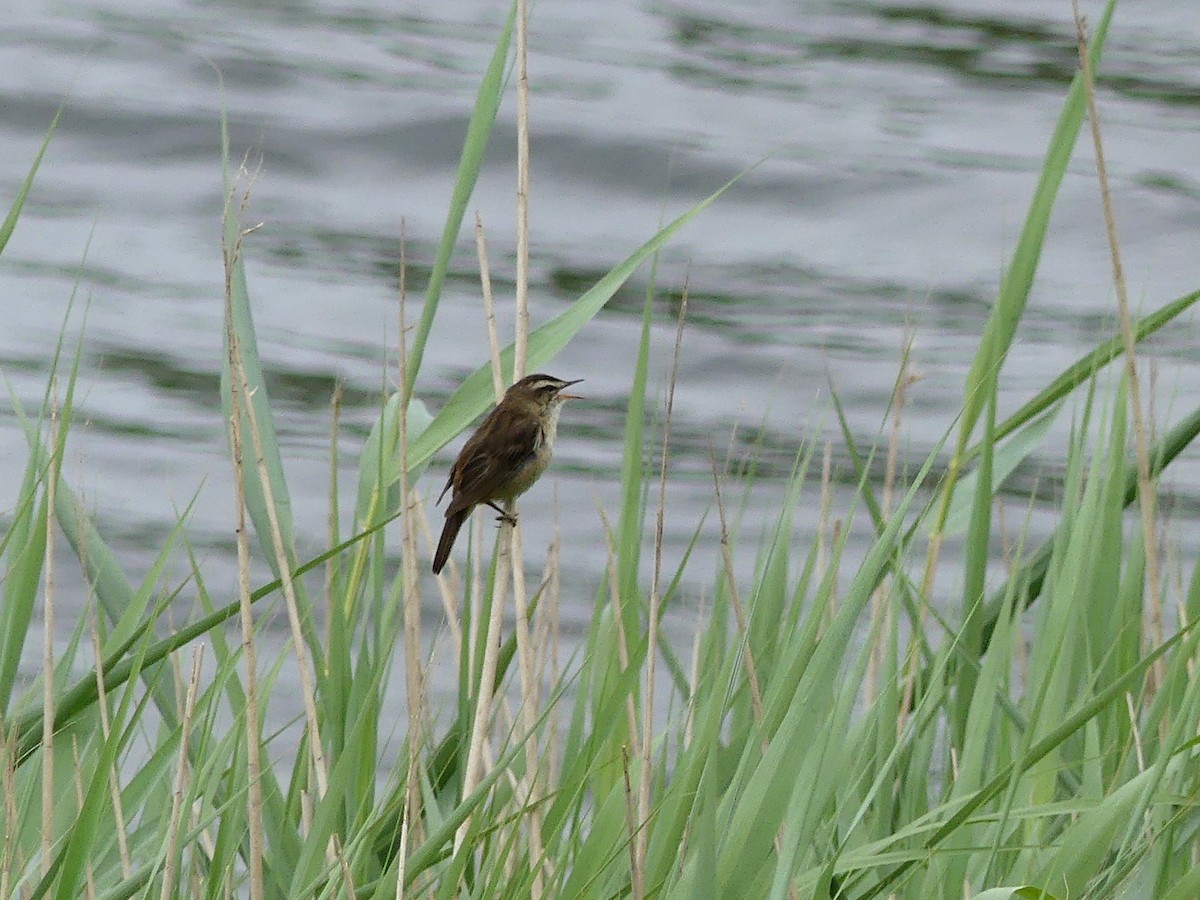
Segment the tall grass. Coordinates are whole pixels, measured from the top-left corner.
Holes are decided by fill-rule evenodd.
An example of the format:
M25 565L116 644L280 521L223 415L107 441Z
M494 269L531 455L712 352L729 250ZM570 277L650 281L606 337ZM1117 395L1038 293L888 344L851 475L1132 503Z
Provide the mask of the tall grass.
M1129 404L1134 345L1190 309L1200 292L1170 301L1083 356L1011 416L998 415L1006 352L1018 331L1057 191L1084 116L1089 86L1079 77L1068 94L1026 222L970 373L956 427L905 482L894 475L899 428L890 428L890 447L859 446L834 398L847 452L857 470L852 514L870 520L874 539L860 562L845 559L848 523L797 551L793 514L831 489L821 447L801 442L792 474L774 504L744 511L768 527L748 546L727 507L740 486L714 463L713 515L720 525L719 563L700 609L682 609L679 586L690 555L668 560L660 542L671 455L669 390L659 430L647 425L653 286L648 294L626 416L621 495L605 568L571 588L594 599L584 642L564 662L558 649L559 555L524 560L518 525L490 544L476 521L468 567L421 579L433 536L420 478L431 457L484 411L508 377L550 361L654 253L726 188L672 221L566 309L482 363L435 416L420 401L422 353L503 88L514 30L523 49L524 12L515 4L482 82L419 323L399 354L401 390L384 404L359 461L359 486L348 511L331 483L329 549L300 560L268 388L258 356L242 254L254 246L244 220L250 178L226 165L226 349L222 385L239 522L239 596L214 597L187 543L186 510L140 582L121 566L62 471L79 365L62 341L36 414L11 401L30 451L3 535L0 622L0 897L760 897L1192 898L1200 895L1197 764L1200 567L1168 553L1173 535L1126 513L1200 432L1200 407L1159 428L1160 438L1134 453L1142 410ZM1038 546L997 526L997 492L1005 476L1037 449L1067 460L1053 537ZM19 659L64 612L50 565L56 535L70 543L94 593L64 648L49 645L35 683L18 677ZM429 710L418 611L427 590L439 595L459 681L453 709ZM302 739L289 748L261 727L284 682L303 695ZM656 625L671 610L696 620L691 644L673 647ZM290 625L287 648L273 657L257 639L277 607ZM401 700L387 691L394 666L404 665L407 715L400 749L392 732ZM962 539L954 580L934 581L944 538ZM39 154L0 231L2 253L38 169ZM893 463L886 498L869 476L871 455L886 452ZM1051 420L1068 415L1074 424L1066 447L1048 447ZM179 596L195 603L195 617L170 627L164 614ZM399 519L401 569L393 572L384 526ZM191 568L184 585L165 584L167 562L183 557ZM249 560L265 560L276 578L254 588ZM1161 636L1151 608L1157 596L1174 612ZM1090 64L1097 66L1112 4L1093 37ZM490 298L482 224L476 229L485 297ZM517 603L514 634L501 630L508 596ZM1006 547L1002 578L989 569L998 542ZM240 619L240 645L231 645L224 625ZM738 558L754 558L752 576L739 578ZM305 575L323 568L323 591Z

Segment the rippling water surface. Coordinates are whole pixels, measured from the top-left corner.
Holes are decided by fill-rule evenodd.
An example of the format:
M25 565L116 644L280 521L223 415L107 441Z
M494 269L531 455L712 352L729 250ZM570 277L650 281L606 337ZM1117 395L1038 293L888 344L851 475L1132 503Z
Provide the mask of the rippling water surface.
M907 326L922 380L912 388L903 431L907 458L919 461L952 423L970 358L1035 185L1043 153L1077 62L1068 2L764 2L740 5L626 1L536 3L531 26L532 140L532 302L536 320L550 318L657 228L747 166L770 156L669 246L661 268L654 382L661 395L673 332L670 318L686 279L691 301L676 404L675 463L666 525L670 565L712 502L708 448L724 452L736 422L747 453L761 425L764 463L751 509L769 509L801 443L836 436L826 384L836 385L859 438L870 443L884 418ZM219 110L229 110L235 152L262 156L249 217L265 224L246 242L251 295L301 538L314 550L325 532L330 392L339 380L346 388L343 481L348 488L394 354L399 222L405 219L413 290L419 295L439 237L473 96L505 12L504 3L172 2L168 0L11 0L0 51L0 197L13 197L63 95L67 107L15 236L0 261L6 323L0 331L0 366L27 409L38 405L72 288L89 301L76 416L66 471L133 577L140 578L181 510L199 490L189 532L215 591L233 587L233 499L218 398L221 317ZM1200 19L1185 4L1150 0L1118 9L1101 73L1100 109L1132 301L1148 311L1200 285ZM639 275L550 368L565 377L585 377L587 400L565 414L555 475L523 501L526 544L535 560L549 536L555 488L562 511L568 629L583 627L604 548L597 503L615 514L622 422L647 275ZM1061 192L1027 317L1003 375L1003 406L1009 411L1113 329L1114 300L1090 147L1085 133ZM433 409L487 354L471 236L463 234L418 388ZM512 295L516 110L510 97L502 109L472 206L486 221L496 291ZM1166 419L1190 408L1200 373L1195 326L1189 319L1152 342L1159 413ZM1170 470L1179 540L1193 550L1200 517L1200 463L1194 450ZM9 507L26 457L23 438L7 403L0 406L0 506ZM1064 415L1027 474L1053 475L1070 422ZM798 541L813 533L819 498L807 491ZM704 543L689 584L709 581L712 542ZM445 454L427 477L427 491L443 477Z

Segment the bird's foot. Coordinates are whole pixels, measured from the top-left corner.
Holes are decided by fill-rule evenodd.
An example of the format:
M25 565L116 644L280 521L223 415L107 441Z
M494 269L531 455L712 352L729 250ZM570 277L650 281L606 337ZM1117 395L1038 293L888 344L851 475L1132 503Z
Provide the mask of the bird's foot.
M514 527L517 523L517 515L501 508L491 503L487 503L490 507L499 513L496 520L500 524L507 524Z

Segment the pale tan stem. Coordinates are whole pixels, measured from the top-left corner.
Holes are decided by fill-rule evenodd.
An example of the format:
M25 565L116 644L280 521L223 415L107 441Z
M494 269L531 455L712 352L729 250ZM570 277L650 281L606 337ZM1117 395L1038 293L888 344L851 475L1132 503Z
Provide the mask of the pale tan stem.
M315 773L319 800L327 791L328 773L318 721L312 671L302 627L291 563L280 526L271 478L266 463L264 447L252 397L240 351L240 344L235 344L233 375L240 383L242 392L247 401L244 406L255 455L255 461L267 514L277 570L280 574L299 678L309 738L308 743Z
M501 350L499 342L494 301L490 277L490 269L484 229L481 216L477 212L475 230L477 254L479 265L486 326L488 336L494 388L496 402L499 403L504 394L504 383L501 365Z
M498 659L503 610L507 597L507 587L510 581L508 549L511 545L511 539L504 531L512 527L508 520L501 523L501 533L499 541L500 553L496 568L496 585L487 626L482 667L480 671L466 767L463 780L462 796L467 797L476 787L482 778L484 748L487 738L493 695L493 689ZM470 824L469 817L457 830L455 840L455 853L459 851Z
M529 253L529 220L528 215L530 164L529 137L529 87L527 67L527 0L517 0L517 42L516 53L517 75L517 141L518 145L517 198L517 258L516 281L516 338L514 346L513 383L526 375L529 323L529 284L528 275Z
M731 548L715 456L712 460L712 469L721 531L720 542L723 564L743 653L743 658L755 721L760 725L765 717L761 692L752 648L750 644L746 617L736 582ZM767 744L764 736L762 744L765 752Z
M627 829L629 833L628 847L630 856L631 890L633 900L641 900L645 897L644 876L644 869L638 849L639 835L645 831L644 825L639 829L637 814L634 808L634 801L630 778L630 770L628 748L622 743L621 752Z
M54 628L55 553L55 501L60 461L59 456L59 419L57 378L51 388L52 397L50 429L50 444L55 454L48 465L46 491L46 527L44 566L43 644L42 649L42 698L43 702L42 739L41 874L46 875L52 862L53 818L55 796L53 739L55 725L53 632Z
M1139 502L1146 569L1146 587L1152 624L1152 641L1156 647L1163 641L1160 574L1156 530L1156 496L1151 483L1150 467L1149 430L1144 416L1140 380L1135 356L1136 346L1127 293L1106 166L1095 94L1095 87L1084 24L1077 0L1072 0L1081 70L1095 156L1114 285L1117 296L1119 320L1129 392L1129 400L1134 432ZM1165 669L1163 660L1155 662L1155 683L1161 683Z
M114 823L123 878L129 878L132 872L132 865L128 841L122 796L115 765L110 767L108 775L111 802L113 806ZM102 666L98 664L103 658L98 625L93 614L90 621L93 652L97 664L95 670L97 693L97 706L99 710L102 736L105 741L110 740L111 726L107 695ZM6 896L2 891L0 897Z
M82 813L85 803L78 740L78 736L71 734L73 764L73 779L77 806L77 810ZM89 858L86 866L85 885L85 900L96 900L96 890L93 861Z
M405 645L406 696L408 720L408 759L405 809L406 839L419 843L423 838L420 816L420 751L425 742L425 709L426 703L425 674L422 668L421 635L421 600L417 567L417 531L414 510L417 499L411 489L409 475L408 410L410 397L403 387L403 373L407 371L406 282L407 267L405 227L403 220L401 224L398 326L398 364L401 375L402 393L399 409L399 432L402 551L402 586ZM407 845L402 845L402 856L407 850Z
M261 781L262 766L257 669L253 614L251 605L249 537L246 520L244 459L241 426L243 403L242 379L238 377L240 355L232 310L232 281L241 242L240 236L231 247L223 240L225 271L226 331L231 397L230 430L234 471L238 560L239 612L242 637L242 649L246 672L245 699L247 753L247 811L249 848L250 892L251 900L263 900L265 893L263 862L264 829L262 812L263 800Z
M636 855L637 868L644 869L648 847L652 765L652 746L658 629L661 601L660 586L665 514L667 476L669 467L670 431L681 347L688 300L688 286L685 279L678 320L665 408L655 528L654 553L648 616L646 666L640 755L641 769L638 784Z
M618 659L622 673L628 670L630 661L622 614L622 599L616 561L616 554L609 522L604 511L600 508L599 513L602 523L606 542L607 564L611 614L617 639ZM633 692L627 692L625 698L627 725L631 743L636 746L640 746L639 730Z
M339 543L338 524L338 490L337 485L339 460L338 441L340 413L344 395L344 385L340 379L335 384L331 400L330 463L329 479L330 486L330 504L327 525L329 547L335 546ZM330 645L330 631L335 620L334 612L334 575L337 570L338 560L332 556L326 563L324 569L325 602L329 611L325 618L324 638L326 646Z
M160 900L167 900L173 896L179 868L179 843L183 812L183 800L187 788L188 760L187 750L199 687L203 654L202 643L193 651L191 672L188 684L181 726L178 763L176 769L168 834L168 845L165 868L160 893Z
M525 778L522 792L530 809L527 818L530 855L536 866L531 891L533 898L541 897L543 886L541 824L539 781L539 758L536 726L538 717L535 666L531 638L524 568L521 563L524 558L520 525L512 528L510 533L516 639L521 688L520 723L526 735L525 748ZM510 514L515 514L515 502L506 506Z

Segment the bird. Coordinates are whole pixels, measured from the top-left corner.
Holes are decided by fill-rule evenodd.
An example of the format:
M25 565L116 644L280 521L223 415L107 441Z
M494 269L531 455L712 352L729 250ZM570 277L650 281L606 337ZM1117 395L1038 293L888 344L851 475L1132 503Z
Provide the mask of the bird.
M445 522L433 561L432 572L437 575L444 568L460 529L476 505L485 504L500 513L498 521L515 524L515 518L496 502L510 503L530 488L545 471L551 459L560 412L566 399L583 399L563 391L584 379L568 380L540 373L526 376L513 384L465 444L451 467L445 486L438 498L438 504L449 491L451 498L445 512Z

